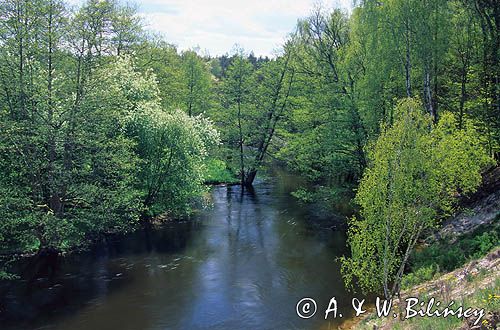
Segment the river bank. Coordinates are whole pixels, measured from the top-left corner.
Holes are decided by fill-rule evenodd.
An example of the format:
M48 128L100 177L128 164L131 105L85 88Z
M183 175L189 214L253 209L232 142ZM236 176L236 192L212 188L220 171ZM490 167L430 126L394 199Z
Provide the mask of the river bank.
M78 245L69 247L62 249L51 246L40 248L33 245L32 249L20 250L4 251L0 254L0 280L12 280L26 277L35 278L39 275L37 269L54 268L58 258L69 256L73 254L83 253L100 244L104 243L109 240L113 240L115 236L125 235L132 232L148 229L144 227L159 227L168 222L184 221L183 219L173 218L169 213L164 213L149 218L122 232L100 232L88 237ZM208 190L216 186L238 185L240 181L227 167L226 163L214 158L207 160L206 169L206 179L204 183ZM19 274L9 271L9 264L21 263L19 262L34 265L30 267L36 271L30 271L31 275L26 275L25 271ZM199 196L200 210L206 207L209 191ZM4 268L1 267L3 265L7 266ZM199 212L198 208L195 212ZM186 214L186 218L190 217Z
M450 316L446 318L434 317L415 317L408 320L402 320L398 318L376 318L374 313L356 324L352 324L345 328L373 330L377 329L381 330L398 329L464 329L496 329L500 322L500 248L497 248L485 257L471 262L456 270L402 292L401 301L409 297L416 297L421 301L429 301L432 297L436 301L440 301L442 306L446 306L452 301L465 308L484 309L485 314L477 325L473 325L477 319L471 318L465 320ZM401 303L401 314L405 309L405 305Z
M477 327L469 320L465 321L452 317L440 318L417 317L404 321L392 318L375 318L373 309L367 317L352 320L343 324L342 329L483 329L496 329L500 321L500 169L495 167L483 174L483 183L476 193L460 201L460 212L444 222L442 227L424 241L411 257L408 274L403 277L401 301L409 297L417 297L421 301L428 301L432 298L440 301L443 306L454 300L459 305L477 308L485 308L486 314Z
M462 211L444 222L441 229L434 235L434 238L445 238L454 241L458 237L474 231L481 226L489 226L495 221L500 213L500 167L497 166L486 172L483 176L483 183L477 192L468 197L463 197L460 204Z
M0 322L2 329L29 330L41 328L55 330L120 329L124 330L151 329L250 329L263 328L286 329L314 329L322 322L321 315L309 320L302 320L295 313L295 305L304 296L313 296L321 306L326 305L333 295L344 305L353 297L344 287L336 258L346 253L345 234L342 230L334 230L346 217L339 214L319 215L315 209L299 203L290 193L297 188L298 178L280 172L269 180L257 182L253 190L242 189L238 186L214 186L210 194L213 207L195 214L190 221L167 223L150 231L141 230L124 236L117 236L85 253L69 255L59 259L53 273L49 271L30 283L25 277L10 283L0 283Z

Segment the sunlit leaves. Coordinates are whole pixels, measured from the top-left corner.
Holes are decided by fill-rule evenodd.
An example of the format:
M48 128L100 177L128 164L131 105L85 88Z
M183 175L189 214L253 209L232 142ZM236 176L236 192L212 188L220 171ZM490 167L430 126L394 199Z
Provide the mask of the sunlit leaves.
M353 277L364 291L378 291L384 289L386 295L392 296L398 292L400 279L409 254L423 231L436 225L442 217L451 213L459 195L469 193L475 190L481 182L481 171L493 162L479 142L478 134L469 121L463 130L458 129L455 117L450 113L444 113L437 124L433 124L430 115L425 114L420 103L412 99L402 100L395 110L395 121L393 125L383 128L381 134L370 150L370 161L358 188L355 201L361 206L360 217L352 220L350 224L349 240L352 256L343 260L343 269L347 283L353 285Z

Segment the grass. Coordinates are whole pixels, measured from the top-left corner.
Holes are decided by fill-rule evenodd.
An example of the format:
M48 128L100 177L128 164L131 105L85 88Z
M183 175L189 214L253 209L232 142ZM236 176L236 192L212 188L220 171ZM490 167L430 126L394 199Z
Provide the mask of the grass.
M482 321L483 329L493 329L493 325L487 320L488 312L500 311L500 280L498 277L491 286L484 288L479 288L471 295L463 297L463 303L464 309L469 308L480 309L484 308L486 314ZM441 330L455 329L464 323L464 321L455 317L441 318L428 318L416 317L409 320L395 324L394 329L432 329ZM471 281L474 286L474 281L479 281L481 279L479 278ZM460 304L462 302L455 301Z
M423 329L436 330L445 330L456 329L462 324L461 320L454 317L442 318L420 318L416 317L416 318L408 320L408 324L404 324L401 322L395 324L393 329L398 330L408 329L409 327L413 329L420 329L425 330Z
M496 275L484 269L473 275L469 274L465 276L465 281L460 284L453 284L455 279L451 272L462 267L471 261L483 258L491 251L500 246L500 213L491 225L480 227L473 232L459 237L452 243L445 238L416 251L411 255L410 266L411 272L403 277L402 289L408 291L415 290L415 286L438 278L447 282L459 292L459 297L453 297L457 303L465 308L470 307L477 309L484 308L486 313L481 329L494 329L495 325L492 323L499 322L487 312L500 312L500 278L491 277ZM355 327L359 329L373 329L373 325L382 326L383 329L457 329L464 325L465 321L453 317L441 318L416 317L405 321L377 319L369 316ZM420 299L427 301L429 297L425 298L427 292L419 290ZM466 291L473 292L469 294L461 293ZM438 300L446 301L445 296ZM462 290L457 285L465 286ZM449 289L443 289L445 293ZM470 290L465 290L466 286Z
M442 273L449 272L462 266L471 260L480 258L484 256L493 249L500 245L500 229L499 218L498 215L493 225L480 227L472 233L458 237L456 242L450 244L449 240L445 238L413 253L410 260L410 266L411 272L404 276L402 282L402 288L407 289L424 282L432 279Z
M446 298L447 293L430 293L426 291L418 293L420 301L429 301L431 296L442 302L441 306L445 306L452 298L455 302L455 307L463 306L464 310L468 308L479 309L484 309L485 314L481 321L482 329L495 329L497 321L492 314L500 312L500 279L496 273L484 272L486 273L479 273L467 280L467 284L461 283L454 284L455 290L459 290L460 294ZM394 320L390 318L386 319L385 318L377 319L375 315L371 315L357 325L355 329L373 329L375 325L383 329L397 329L402 330L417 329L441 330L458 329L465 325L465 320L450 316L446 318L440 317L416 317L403 321L398 319ZM462 293L462 286L464 286L470 291L472 288L472 294ZM472 323L476 320L471 318L468 321Z

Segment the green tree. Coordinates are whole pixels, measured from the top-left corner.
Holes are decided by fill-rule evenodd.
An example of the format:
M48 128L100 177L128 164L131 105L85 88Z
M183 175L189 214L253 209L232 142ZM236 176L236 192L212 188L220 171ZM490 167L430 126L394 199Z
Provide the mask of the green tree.
M340 9L326 14L318 8L312 15L299 23L296 34L292 37L291 45L293 49L292 62L296 78L296 91L293 95L294 108L284 127L286 142L279 152L280 157L288 161L291 168L297 170L315 183L323 185L339 185L345 181L351 184L360 177L366 163L364 148L367 137L366 129L361 117L359 100L358 77L361 72L355 56L349 56L350 28L348 17Z
M291 101L294 85L294 77L295 73L291 63L291 50L280 57L264 64L254 73L255 77L256 85L253 91L254 112L251 117L247 119L250 123L251 128L246 146L249 151L249 158L245 173L245 185L250 186L255 179L257 172L262 166L279 124L289 112L292 106Z
M401 279L409 257L417 241L425 231L436 226L440 218L451 213L458 195L473 192L481 182L481 171L493 162L480 144L478 135L469 121L463 130L457 129L457 119L450 113L443 113L437 125L432 123L432 117L424 112L420 103L412 99L405 99L396 107L394 125L383 128L380 136L371 148L369 166L366 170L362 179L355 199L360 207L360 218L353 218L350 224L348 241L351 249L351 257L342 259L342 270L347 284L352 286L355 280L364 291L378 292L382 290L388 299L399 294Z
M252 107L250 95L253 84L252 78L253 68L249 61L244 58L242 50L240 51L228 69L227 76L224 80L221 87L222 93L222 104L224 109L220 116L219 122L226 126L226 134L223 140L232 151L232 154L236 153L236 157L230 156L232 159L236 158L238 173L240 177L241 184L245 185L245 163L245 143L249 130L247 118L249 118L249 114L252 110Z
M291 64L291 51L287 50L284 54L273 60L263 61L257 70L248 59L241 52L235 56L227 71L227 76L222 80L220 90L224 109L222 113L214 114L215 119L223 126L224 141L229 148L230 160L234 159L233 166L238 168L241 185L252 186L258 172L262 167L279 125L288 114L292 104L292 97L294 81L294 70Z
M0 200L0 253L35 251L48 248L64 250L82 246L106 233L125 232L136 228L140 215L169 211L176 216L189 209L189 204L203 189L204 161L207 150L217 143L218 135L208 120L200 117L189 118L162 105L160 98L168 95L166 89L174 90L176 78L183 87L181 59L174 50L150 66L165 58L173 60L173 65L164 71L158 70L167 87L159 91L156 76L149 70L137 70L126 53L146 54L135 61L146 66L147 56L155 56L170 48L153 47L145 41L134 11L113 1L89 1L73 13L59 0L9 0L0 4L0 51L2 58L0 65ZM170 159L171 166L165 167L165 159ZM160 69L168 66L161 62ZM179 97L179 106L184 101Z
M182 59L177 52L176 48L170 44L156 37L152 37L140 44L135 53L134 63L140 71L145 72L152 71L155 75L158 83L159 95L161 102L162 108L170 110L185 109L185 80L182 65Z
M211 77L206 63L193 51L187 51L182 54L182 65L185 82L185 105L184 107L189 116L191 116L203 113L207 113L211 107L211 95L212 91L211 84Z

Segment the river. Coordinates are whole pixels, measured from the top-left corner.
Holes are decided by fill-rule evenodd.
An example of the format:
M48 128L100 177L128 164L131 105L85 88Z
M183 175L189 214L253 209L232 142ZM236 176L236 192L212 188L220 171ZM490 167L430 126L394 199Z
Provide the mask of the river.
M150 329L320 329L336 328L341 319L324 321L324 312L331 297L335 296L340 306L349 307L352 296L344 288L336 258L346 252L346 239L342 224L346 215L318 211L318 206L305 207L289 194L297 185L297 178L278 172L273 178L257 183L253 191L243 190L238 186L220 186L212 188L211 197L213 206L193 217L190 221L169 224L157 230L139 232L114 239L87 252L62 258L54 275L50 279L42 277L29 284L25 279L1 288L0 313L0 329L102 330L115 329L125 330ZM311 319L301 319L296 314L296 303L304 297L312 297L317 301L318 311ZM350 317L349 308L344 308L343 320Z

